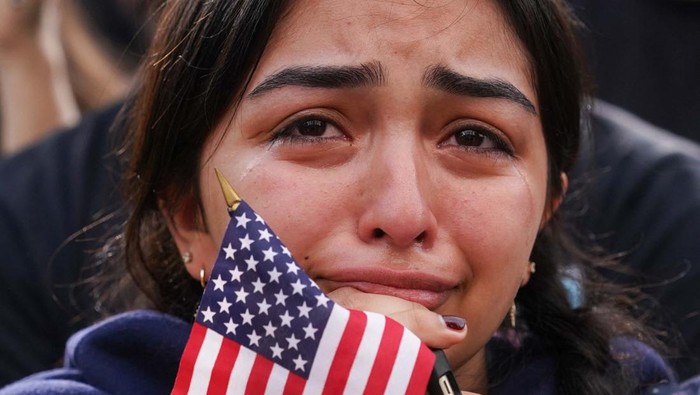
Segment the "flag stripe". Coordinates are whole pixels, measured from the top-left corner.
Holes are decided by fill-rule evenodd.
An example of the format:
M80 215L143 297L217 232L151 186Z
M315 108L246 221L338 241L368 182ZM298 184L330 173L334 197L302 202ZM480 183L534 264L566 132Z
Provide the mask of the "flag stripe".
M312 395L321 394L325 385L328 374L342 336L350 315L349 310L338 308L333 308L330 315L328 323L320 341L317 353L312 365L307 384L305 385L304 395Z
M213 331L207 331L204 337L200 351L194 366L194 372L188 393L191 394L202 394L206 393L209 385L211 375L223 338L221 335Z
M287 379L283 394L286 395L299 395L303 393L306 382L303 378L294 373L290 373Z
M196 360L205 336L207 328L195 323L192 328L188 342L181 358L179 370L173 390L171 395L183 395L188 392L193 375L194 365Z
M421 345L418 354L416 366L414 367L412 376L406 391L406 395L424 395L435 361L435 356L426 345Z
M395 362L390 375L385 392L391 394L405 394L418 354L421 344L420 340L414 336L410 336L410 332L405 329L400 343Z
M376 335L363 337L358 349L345 389L344 394L349 395L362 394L370 375L376 353L380 345L381 337ZM383 333L386 319L384 316L375 313L365 312L367 320L365 332L376 334Z
M387 379L390 373L397 354L402 336L403 328L396 322L387 318L384 331L382 335L380 346L376 353L375 362L372 368L365 390L364 394L379 394L384 393L387 383Z
M243 395L249 379L251 378L250 375L255 359L257 355L256 353L244 347L241 346L238 357L231 371L227 392L228 395Z
M367 316L363 313L359 311L350 311L350 316L337 349L329 373L323 395L334 395L342 393L346 385L354 359L363 336L367 322Z
M258 355L256 358L251 371L245 393L247 395L255 395L264 393L273 367L273 362L262 356Z
M289 372L285 368L278 364L274 364L268 382L265 392L266 395L278 395L283 393L285 385Z
M224 338L219 351L211 377L208 390L206 395L213 395L226 394L231 370L233 367L240 350L240 345L237 343Z

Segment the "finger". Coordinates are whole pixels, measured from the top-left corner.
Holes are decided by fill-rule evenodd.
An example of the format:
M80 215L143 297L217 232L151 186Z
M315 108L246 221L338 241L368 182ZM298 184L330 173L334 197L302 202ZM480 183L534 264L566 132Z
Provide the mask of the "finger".
M336 302L349 309L375 312L390 317L407 328L431 348L447 348L463 340L467 333L466 321L458 317L448 316L444 317L427 309L422 305L391 296L365 293L350 287L344 287L332 291L328 296Z

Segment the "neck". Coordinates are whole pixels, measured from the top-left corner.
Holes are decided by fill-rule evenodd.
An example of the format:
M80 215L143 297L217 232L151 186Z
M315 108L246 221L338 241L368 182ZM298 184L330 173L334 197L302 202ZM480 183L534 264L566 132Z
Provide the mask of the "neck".
M486 357L485 348L483 348L465 363L453 372L461 390L475 392L479 394L486 395L488 392L488 380L486 364Z

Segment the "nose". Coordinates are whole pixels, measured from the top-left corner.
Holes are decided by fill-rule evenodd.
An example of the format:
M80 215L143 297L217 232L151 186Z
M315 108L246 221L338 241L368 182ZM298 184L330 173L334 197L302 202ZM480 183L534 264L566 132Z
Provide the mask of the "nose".
M385 243L395 248L406 248L414 245L427 250L433 245L437 232L437 221L431 207L431 202L439 191L432 189L424 157L418 147L399 147L395 145L391 148L376 150L368 164L365 180L362 210L359 220L358 229L360 239L367 243Z

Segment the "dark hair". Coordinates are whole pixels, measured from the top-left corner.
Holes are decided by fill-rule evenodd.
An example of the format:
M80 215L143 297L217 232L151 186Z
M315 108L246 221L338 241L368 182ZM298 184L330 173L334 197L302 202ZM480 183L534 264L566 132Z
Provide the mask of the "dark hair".
M123 234L123 252L131 275L155 308L190 321L202 292L200 285L187 274L161 213L158 198L167 203L170 213L190 197L201 207L198 170L204 145L218 121L238 103L275 26L288 7L287 1L259 0L174 1L166 2L155 39L142 71L143 75L127 107L130 128L122 154L128 163L125 184L131 212ZM620 394L628 390L622 366L611 353L609 346L613 336L641 334L641 328L621 312L628 300L615 296L611 289L600 283L586 281L593 265L565 239L558 213L538 236L532 255L538 271L518 294L519 322L524 322L530 332L543 340L547 350L558 357L557 383L560 394ZM575 36L574 18L562 0L513 1L499 0L499 5L528 53L540 107L540 115L547 147L550 197L564 193L559 173L570 171L577 155L581 131L581 112L587 98L582 58ZM572 308L562 280L566 275L564 264L579 274L584 300L581 307Z

